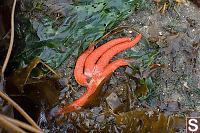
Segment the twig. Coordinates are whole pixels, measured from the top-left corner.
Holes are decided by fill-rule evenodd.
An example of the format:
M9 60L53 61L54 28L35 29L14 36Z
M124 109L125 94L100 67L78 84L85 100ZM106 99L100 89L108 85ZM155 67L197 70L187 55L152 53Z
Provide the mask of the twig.
M12 118L8 117L4 115L1 115L0 113L0 117L2 117L12 123L20 127L32 132L37 133L44 133L44 132L36 128L34 128L34 127L27 124L18 120L16 120Z
M14 15L16 3L16 0L14 0L12 8L11 19L11 33L10 42L8 50L6 57L6 58L2 67L0 75L3 75L5 71L7 65L10 57L13 45L14 39Z
M7 101L19 111L22 116L24 116L24 117L30 124L36 128L42 130L40 128L32 119L20 106L5 94L1 91L0 92L0 96L6 100Z
M3 91L3 85L4 79L4 75L0 75L0 91Z
M3 77L4 73L8 63L11 53L13 47L14 37L14 17L16 2L16 0L14 0L13 3L11 17L11 33L9 46L7 54L2 67L0 74L1 78ZM41 132L42 130L40 128L31 118L21 107L5 94L1 91L0 92L0 96L6 100L10 103L23 115L28 122L36 128L40 130ZM0 124L7 129L12 131L21 133L25 133L25 131L24 131L12 123L8 121L8 118L2 117L0 117ZM1 83L3 80L4 79L1 79ZM16 123L19 124L21 123ZM0 87L2 87L1 85Z
M132 26L124 25L119 26L121 27L117 27L103 35L103 36L96 40L96 43L99 43L97 42L107 37L108 35L117 33L121 30L128 29L132 30L142 35L142 37L146 40L144 41L148 44L146 45L149 45L149 42L145 36Z
M10 131L13 131L15 133L27 133L24 131L23 130L12 123L8 121L8 120L3 117L0 117L0 125L1 125L6 129Z
M72 90L72 91L76 93L77 91L76 92L74 88L70 83L69 85Z
M53 73L60 79L62 78L60 75L55 72L52 68L47 65L38 57L35 58L39 58L38 59L40 62L41 63Z

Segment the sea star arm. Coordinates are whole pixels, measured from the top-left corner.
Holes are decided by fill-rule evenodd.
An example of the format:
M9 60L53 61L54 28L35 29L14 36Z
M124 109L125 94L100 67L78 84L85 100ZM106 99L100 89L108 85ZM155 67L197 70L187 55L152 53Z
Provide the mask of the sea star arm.
M87 76L83 73L85 62L85 61L90 54L94 49L94 46L92 46L96 43L95 42L91 44L90 48L89 48L84 52L80 55L78 59L75 67L74 74L76 80L79 84L83 86L87 86L88 82L87 84Z
M107 65L102 74L104 79L106 77L111 73L114 72L118 67L128 65L128 61L124 59L119 59L115 61L114 61L108 65Z
M88 57L86 60L85 65L85 70L84 74L90 76L92 76L93 71L95 66L95 64L99 58L104 53L109 49L114 46L120 43L132 41L131 40L129 37L123 37L125 38L120 38L114 39L108 42L94 50Z
M91 82L89 86L88 84L88 87L86 91L81 97L71 104L64 107L65 108L60 108L57 112L58 115L64 113L64 114L74 111L79 108L83 106L87 101L90 96L94 93L97 87L97 86L96 82L92 82L92 84Z
M103 71L105 67L106 67L109 62L114 56L115 55L120 52L133 46L138 43L141 37L141 34L138 34L137 37L135 37L132 41L128 42L121 43L117 45L114 46L108 50L101 56L96 65L96 71Z
M117 69L117 68L121 66L128 65L128 61L127 61L124 59L120 59L118 60L117 60L111 63L106 67L104 72L102 74L102 78L100 79L97 80L99 81L93 81L95 80L91 81L91 82L88 87L85 93L77 100L71 104L66 106L67 107L61 108L59 109L57 113L57 114L68 113L74 111L79 108L85 105L89 98L96 90L98 86L102 81L104 79L111 73Z

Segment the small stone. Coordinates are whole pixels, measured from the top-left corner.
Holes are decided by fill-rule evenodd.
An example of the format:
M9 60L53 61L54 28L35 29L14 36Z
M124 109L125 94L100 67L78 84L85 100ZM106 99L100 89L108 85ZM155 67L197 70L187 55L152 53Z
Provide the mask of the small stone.
M66 105L66 101L64 100L62 100L61 103L62 105Z
M102 112L102 108L100 107L95 107L91 109L91 112L94 114L99 114L100 112L101 110Z
M96 119L97 122L103 122L105 119L105 115L99 115L101 116L97 116Z
M112 110L114 110L120 106L122 104L119 99L117 95L115 94L117 93L112 92L106 99L107 102L109 106Z
M59 79L59 81L60 85L65 86L67 86L69 82L70 81L66 78L63 78Z
M94 125L94 120L87 119L83 122L86 127L89 128Z
M60 100L64 99L65 95L65 93L61 93L59 97L59 101Z

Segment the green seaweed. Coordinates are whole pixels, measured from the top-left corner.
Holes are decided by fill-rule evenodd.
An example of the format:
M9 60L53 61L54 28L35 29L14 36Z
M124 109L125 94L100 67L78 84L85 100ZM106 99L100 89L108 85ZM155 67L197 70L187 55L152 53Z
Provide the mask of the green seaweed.
M68 56L72 54L78 56L93 42L99 38L107 31L126 18L136 10L142 10L145 6L145 1L119 0L95 0L79 1L74 3L67 1L63 3L56 2L53 7L57 9L53 9L46 3L49 1L40 1L34 0L32 3L34 7L27 11L20 14L18 14L16 28L19 39L21 39L22 46L18 53L15 57L13 61L14 66L18 68L26 66L33 58L37 56L41 59L48 65L53 68L58 67ZM55 13L62 14L62 17L56 18Z

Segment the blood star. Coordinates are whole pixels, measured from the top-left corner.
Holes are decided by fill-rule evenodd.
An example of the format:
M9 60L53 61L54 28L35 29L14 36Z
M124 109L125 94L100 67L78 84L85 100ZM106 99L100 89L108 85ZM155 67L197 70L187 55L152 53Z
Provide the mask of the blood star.
M128 65L129 60L123 59L119 59L109 64L109 61L118 53L133 46L138 43L141 37L141 34L138 34L132 41L131 38L127 37L122 38L114 39L108 42L94 50L94 43L91 44L90 48L89 48L79 56L75 68L74 73L76 81L81 85L87 87L87 89L85 93L77 100L71 104L65 107L58 110L57 114L68 113L73 111L83 106L90 100L91 100L91 96L94 94L97 89L97 88L102 82L105 78L119 67L121 66Z

